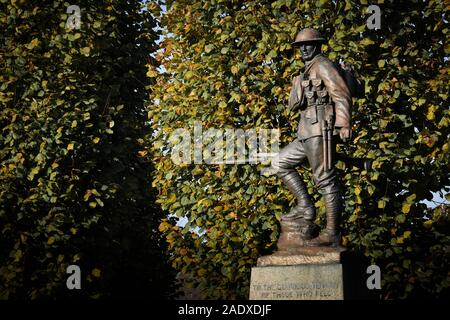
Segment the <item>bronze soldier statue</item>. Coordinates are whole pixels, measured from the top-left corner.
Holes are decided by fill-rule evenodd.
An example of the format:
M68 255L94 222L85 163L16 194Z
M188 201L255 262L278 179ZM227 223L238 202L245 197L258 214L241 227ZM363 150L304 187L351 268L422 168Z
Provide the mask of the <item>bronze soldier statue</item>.
M326 41L316 29L307 28L299 32L292 46L300 48L302 58L305 62L305 69L297 76L293 80L289 101L289 109L300 111L300 119L297 138L291 143L282 149L272 162L272 170L281 178L285 185L295 196L297 200L297 206L291 209L289 213L282 216L281 221L282 232L278 241L278 250L290 249L297 246L340 246L340 236L339 225L342 207L342 198L336 170L334 166L335 160L336 143L339 136L346 143L351 137L351 119L352 93L341 70L331 61L321 54L321 45ZM318 226L313 223L316 217L315 207L302 178L296 169L298 165L307 159L312 169L314 182L318 186L323 197L326 210L326 228L318 235Z

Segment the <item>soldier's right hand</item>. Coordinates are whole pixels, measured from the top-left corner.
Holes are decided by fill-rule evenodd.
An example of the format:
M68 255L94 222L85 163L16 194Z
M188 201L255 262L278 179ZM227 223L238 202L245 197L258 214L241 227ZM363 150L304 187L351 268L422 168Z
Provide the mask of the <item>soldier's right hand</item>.
M345 143L349 141L351 141L350 140L352 136L352 129L349 127L342 127L339 132L341 140Z

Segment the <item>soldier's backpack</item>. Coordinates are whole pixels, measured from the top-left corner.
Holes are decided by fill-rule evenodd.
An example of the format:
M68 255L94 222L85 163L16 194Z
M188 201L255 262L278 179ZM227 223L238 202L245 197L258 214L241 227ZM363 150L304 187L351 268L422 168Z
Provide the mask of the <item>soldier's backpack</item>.
M345 80L348 87L351 93L352 97L357 98L362 98L364 95L364 82L360 80L355 77L353 71L353 67L351 64L347 63L341 59L339 59L339 62L334 61L334 63L336 67L339 71L341 75Z

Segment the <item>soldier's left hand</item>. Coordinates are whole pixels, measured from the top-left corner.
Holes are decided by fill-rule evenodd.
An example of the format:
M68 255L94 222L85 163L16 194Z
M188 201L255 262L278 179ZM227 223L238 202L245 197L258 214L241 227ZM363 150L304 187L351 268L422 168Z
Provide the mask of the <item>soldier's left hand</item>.
M347 127L342 127L340 130L340 137L343 142L347 142L351 139L352 133L352 132L351 128Z

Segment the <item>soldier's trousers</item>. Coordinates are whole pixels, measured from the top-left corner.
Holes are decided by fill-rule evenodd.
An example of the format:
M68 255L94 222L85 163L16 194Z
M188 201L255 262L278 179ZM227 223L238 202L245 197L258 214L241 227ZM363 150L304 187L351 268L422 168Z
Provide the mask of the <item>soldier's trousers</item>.
M298 174L296 167L307 159L312 170L314 182L320 190L321 194L329 194L339 192L339 183L335 167L334 166L336 152L335 151L335 143L336 137L333 137L333 141L331 144L333 158L333 162L330 170L326 171L324 165L323 139L320 135L303 140L296 139L281 150L277 156L275 156L271 163L272 170L278 177L282 178L289 174Z

